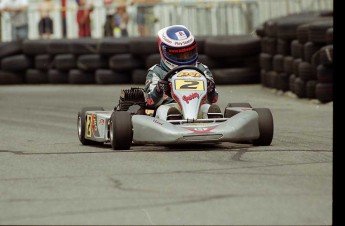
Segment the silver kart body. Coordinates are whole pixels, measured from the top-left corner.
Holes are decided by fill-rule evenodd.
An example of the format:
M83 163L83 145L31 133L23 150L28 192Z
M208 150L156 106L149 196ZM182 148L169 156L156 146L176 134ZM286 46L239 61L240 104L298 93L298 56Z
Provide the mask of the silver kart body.
M165 120L148 115L134 115L131 117L133 132L132 144L171 144L217 142L245 142L254 140L260 137L259 125L258 121L259 117L258 113L250 108L232 107L226 108L239 113L229 118L224 118L223 115L219 118L200 118L199 108L204 103L207 97L207 82L205 77L193 70L185 69L176 74L170 79L172 86L172 96L179 105L184 118L181 120ZM111 117L113 111L86 111L86 118L85 139L101 142L110 142L110 133L109 128Z

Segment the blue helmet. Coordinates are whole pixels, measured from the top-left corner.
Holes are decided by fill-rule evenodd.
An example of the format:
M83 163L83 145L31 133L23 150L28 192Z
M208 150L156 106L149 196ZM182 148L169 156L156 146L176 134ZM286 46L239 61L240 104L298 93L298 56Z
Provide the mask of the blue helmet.
M190 31L186 27L182 25L174 25L161 29L158 33L158 45L161 57L164 63L167 67L171 69L178 66L185 65L190 65L195 66L198 58L197 48L197 44L195 41L194 37Z

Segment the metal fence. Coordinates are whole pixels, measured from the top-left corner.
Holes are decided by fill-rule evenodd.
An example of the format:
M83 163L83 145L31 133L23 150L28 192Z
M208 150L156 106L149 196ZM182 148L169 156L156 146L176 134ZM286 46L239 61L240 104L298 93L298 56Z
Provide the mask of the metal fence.
M299 12L314 10L333 10L333 0L209 0L195 1L185 1L163 2L155 4L147 4L143 5L147 8L146 18L149 35L155 35L160 28L174 24L182 24L188 27L197 35L217 35L244 34L252 32L256 27L268 19ZM92 22L92 37L99 38L103 36L103 25L105 22L106 12L105 8L102 4L102 0L93 1L94 9L91 16ZM66 13L67 29L67 38L74 38L78 37L78 29L76 19L76 14L77 8L75 0L69 0ZM32 0L29 9L29 38L34 39L38 38L38 24L40 17L37 7L38 0ZM56 0L54 10L51 14L54 25L54 33L52 38L59 38L63 37L62 26L61 7L59 5L60 0ZM8 14L4 13L1 16L1 41L7 41L11 40L11 22ZM128 27L129 36L138 36L136 19L137 6L128 5L127 10L130 16Z

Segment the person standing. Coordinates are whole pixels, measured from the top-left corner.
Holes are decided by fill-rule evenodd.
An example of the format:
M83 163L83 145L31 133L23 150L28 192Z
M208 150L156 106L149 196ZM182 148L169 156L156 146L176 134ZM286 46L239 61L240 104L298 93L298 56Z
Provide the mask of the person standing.
M91 37L91 19L90 15L93 10L93 6L91 5L86 5L86 1L84 0L76 0L76 1L78 5L77 18L77 20L79 31L78 30L79 37Z
M153 4L161 2L161 0L132 0L131 3L132 7L136 5L137 11L136 20L139 36L143 37L148 35L149 31L149 27L147 26L151 26L150 22L151 22L149 18L154 17L153 10Z
M114 18L115 22L115 26L114 31L115 37L128 37L128 32L127 27L129 20L129 16L126 9L126 5L124 4L119 4L115 13Z
M103 2L106 12L106 17L103 29L104 29L104 36L107 37L111 37L113 36L114 24L114 11L113 0L103 0Z
M53 33L53 22L50 16L50 12L52 11L54 7L53 2L52 0L43 0L39 5L38 9L39 9L41 17L41 18L38 25L39 30L39 34L41 38L46 39L50 39L50 37Z
M1 12L6 12L10 14L12 30L12 40L23 40L28 38L28 27L29 29L28 22L28 0L2 0L0 7Z

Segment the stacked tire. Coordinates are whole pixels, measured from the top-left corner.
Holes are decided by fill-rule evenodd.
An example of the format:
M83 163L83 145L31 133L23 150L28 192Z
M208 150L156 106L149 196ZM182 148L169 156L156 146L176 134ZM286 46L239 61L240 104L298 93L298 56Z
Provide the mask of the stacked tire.
M295 94L299 98L317 99L321 102L328 102L333 100L333 88L332 84L333 78L333 17L331 13L317 12L311 12L307 13L301 13L273 19L265 22L262 29L258 29L257 33L261 35L261 41L262 51L260 55L261 83L263 86L283 91L284 92L289 91Z
M144 85L148 69L154 65L160 63L160 56L157 43L157 37L132 37L130 38L107 38L95 39L91 38L69 39L33 40L0 43L0 84L102 84L131 84ZM206 36L195 36L198 44L199 61L205 64L212 70L217 84L237 84L260 83L259 55L261 50L259 37L250 35L235 35L222 37Z

